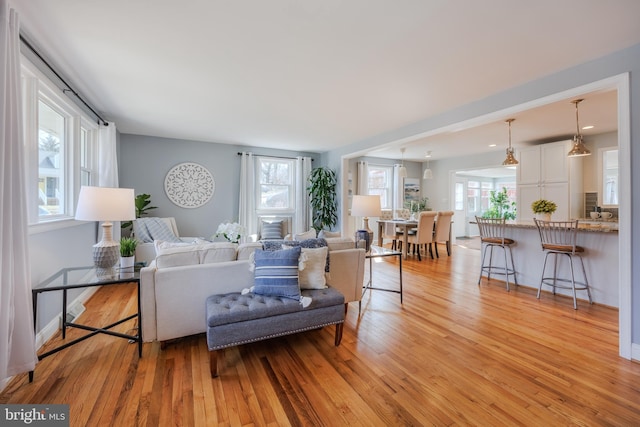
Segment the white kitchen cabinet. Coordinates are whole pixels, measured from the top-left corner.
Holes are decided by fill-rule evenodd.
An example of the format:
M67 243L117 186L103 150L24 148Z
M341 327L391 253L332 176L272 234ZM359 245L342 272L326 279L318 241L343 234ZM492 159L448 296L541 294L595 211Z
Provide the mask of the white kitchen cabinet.
M531 209L531 202L540 199L547 199L556 203L557 209L552 218L556 220L565 220L583 217L582 158L578 157L568 158L567 154L571 146L571 141L560 141L522 149L517 151L519 163L517 174L517 216L519 220L533 220L534 214Z

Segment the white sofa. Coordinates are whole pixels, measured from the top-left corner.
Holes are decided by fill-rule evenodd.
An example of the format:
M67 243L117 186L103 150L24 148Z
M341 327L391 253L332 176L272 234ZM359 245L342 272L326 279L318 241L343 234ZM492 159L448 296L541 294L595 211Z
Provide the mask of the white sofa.
M198 254L187 254L177 263L161 254L146 267L141 269L141 287L142 335L145 342L156 341L164 341L206 332L205 309L205 300L211 295L238 292L253 285L254 273L250 270L249 257L251 252L261 247L261 243L249 243L238 245L224 243L217 246L226 248L213 254L210 250L195 251ZM365 250L354 248L354 243L351 239L334 238L326 240L329 246L330 270L327 277L329 286L337 289L345 296L345 303L361 300L364 272ZM228 245L235 246L233 254Z
M156 251L153 240L150 242L139 242L136 247L135 256L135 262L145 262L147 266L152 261L156 258ZM193 242L197 237L180 237L175 219L176 218L170 217L164 218L158 218L166 224L176 237L185 242Z

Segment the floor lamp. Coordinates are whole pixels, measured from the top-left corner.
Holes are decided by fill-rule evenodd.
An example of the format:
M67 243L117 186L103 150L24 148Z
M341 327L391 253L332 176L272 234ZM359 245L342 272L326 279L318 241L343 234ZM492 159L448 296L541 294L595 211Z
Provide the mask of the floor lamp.
M352 201L351 212L351 216L358 217L363 217L364 228L362 230L358 230L357 233L363 233L367 236L366 241L366 250L368 253L373 237L373 232L369 227L368 221L370 217L379 217L381 214L381 207L380 196L376 195L354 195Z
M98 276L110 276L114 274L114 267L119 259L119 242L114 241L112 237L112 221L126 221L135 219L134 189L81 186L75 217L76 220L95 221L102 221L102 240L93 246L93 258L96 271Z

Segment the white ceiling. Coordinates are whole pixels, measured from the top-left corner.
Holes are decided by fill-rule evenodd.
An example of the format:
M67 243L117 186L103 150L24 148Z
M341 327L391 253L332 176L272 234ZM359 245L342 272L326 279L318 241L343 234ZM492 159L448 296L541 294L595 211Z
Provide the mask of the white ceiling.
M323 152L399 128L567 68L640 43L640 0L483 0L333 0L311 1L287 0L180 0L82 0L14 0L24 31L91 104L124 133L318 152ZM460 151L457 144L464 143L467 155L493 142L503 151L507 141L507 126L500 120L482 126L407 143L406 159L422 159L426 150L432 150L435 160ZM519 113L512 125L513 144L572 134L575 130L573 105L567 100L545 108ZM594 133L615 129L615 92L588 95L580 106L581 123L595 125ZM392 145L391 150L372 154L400 158L399 145Z

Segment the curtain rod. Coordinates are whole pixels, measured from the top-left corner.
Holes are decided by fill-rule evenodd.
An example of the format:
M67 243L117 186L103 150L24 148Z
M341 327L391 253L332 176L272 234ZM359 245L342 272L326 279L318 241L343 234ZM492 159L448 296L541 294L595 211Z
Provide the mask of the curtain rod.
M97 123L103 122L103 125L108 126L109 124L80 96L64 79L43 57L30 43L21 33L20 36L20 41L26 45L49 69L67 88L61 90L66 94L70 92L84 104L97 118Z
M253 155L265 157L269 157L283 159L297 159L294 157L279 156L269 155L263 155L255 154ZM237 155L241 156L244 153L240 152L237 152ZM312 159L311 157L311 161L314 161L313 157Z

